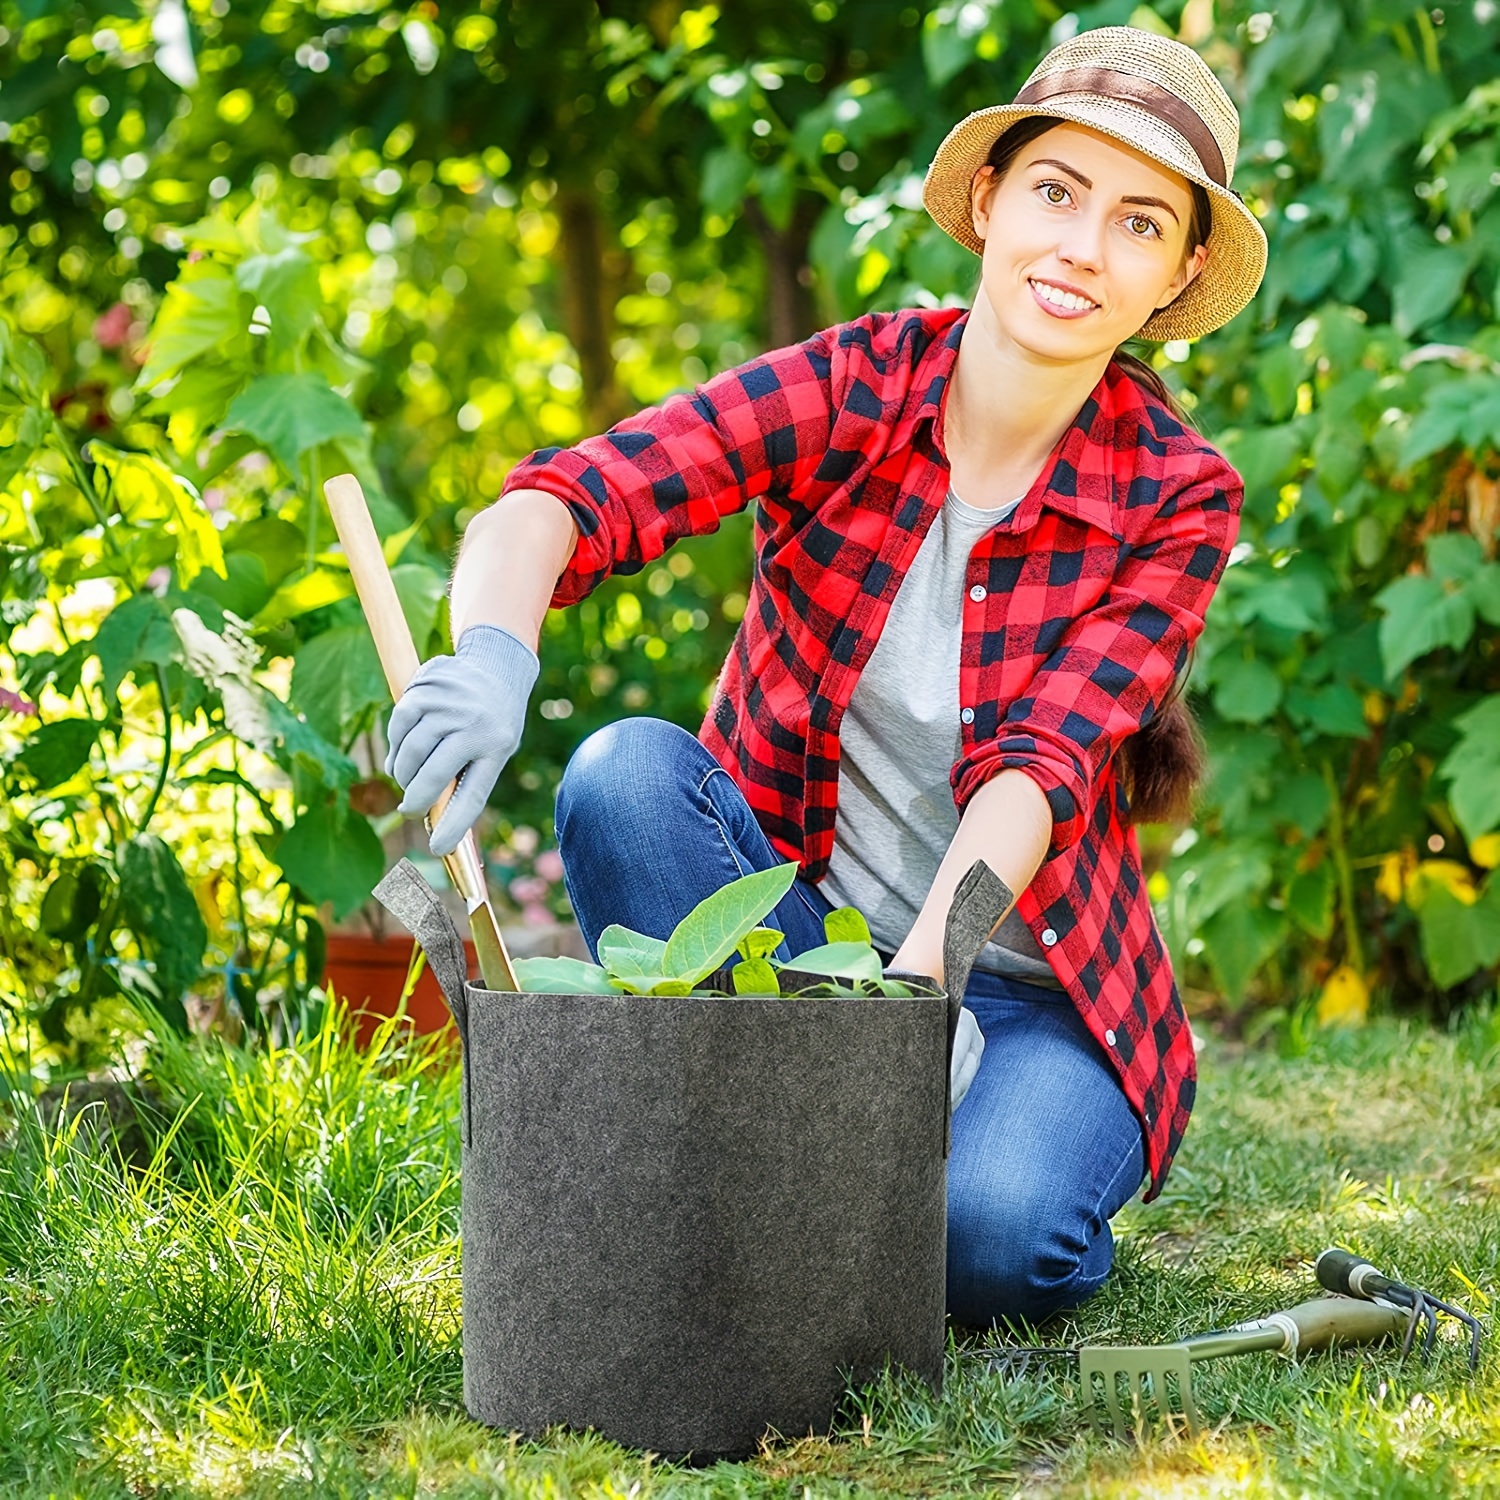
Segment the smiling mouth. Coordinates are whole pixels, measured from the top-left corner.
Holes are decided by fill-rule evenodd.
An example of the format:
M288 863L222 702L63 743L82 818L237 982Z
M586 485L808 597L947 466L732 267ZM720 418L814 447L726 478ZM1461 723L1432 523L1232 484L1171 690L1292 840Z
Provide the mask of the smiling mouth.
M1035 278L1029 278L1029 284L1038 297L1061 310L1079 312L1095 310L1101 305L1087 298Z

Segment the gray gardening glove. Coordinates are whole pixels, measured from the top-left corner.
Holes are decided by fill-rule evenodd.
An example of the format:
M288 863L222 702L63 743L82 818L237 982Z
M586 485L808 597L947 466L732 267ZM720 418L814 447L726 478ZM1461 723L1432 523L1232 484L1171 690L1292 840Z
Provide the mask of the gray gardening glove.
M538 658L525 644L498 626L474 625L463 631L454 655L433 657L420 667L392 712L388 732L389 750L384 769L404 788L400 811L409 816L427 813L451 780L458 779L456 791L432 832L430 846L436 856L452 852L482 811L500 773L519 743L528 698L539 672Z
M956 1110L968 1091L977 1073L985 1044L984 1038L974 1013L965 1006L960 1011L954 1042L950 1072L950 1108Z

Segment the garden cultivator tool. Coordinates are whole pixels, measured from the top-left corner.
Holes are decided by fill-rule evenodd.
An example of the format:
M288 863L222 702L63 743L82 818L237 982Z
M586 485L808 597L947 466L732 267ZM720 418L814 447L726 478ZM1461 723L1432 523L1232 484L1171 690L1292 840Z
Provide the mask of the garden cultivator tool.
M1328 1290L1404 1311L1407 1315L1401 1350L1402 1359L1410 1352L1418 1326L1426 1324L1421 1354L1424 1361L1430 1357L1437 1336L1437 1314L1442 1313L1461 1322L1469 1332L1469 1367L1472 1372L1478 1366L1482 1326L1471 1314L1424 1291L1385 1277L1369 1262L1345 1250L1330 1247L1318 1257L1314 1269L1319 1283Z
M393 699L399 699L419 665L419 659L358 480L351 473L331 477L323 488ZM519 989L487 890L482 857L471 829L453 853L443 856L445 871L465 902L478 963L486 988L510 992ZM454 790L450 784L427 818L429 831Z
M1111 1430L1120 1440L1133 1432L1139 1439L1151 1427L1169 1434L1182 1424L1195 1437L1202 1427L1191 1392L1191 1367L1199 1361L1255 1352L1276 1352L1291 1355L1341 1345L1373 1342L1396 1335L1405 1327L1409 1314L1398 1308L1336 1295L1309 1301L1259 1319L1156 1346L1042 1347L968 1351L998 1367L1017 1373L1036 1358L1061 1358L1077 1364L1085 1409L1097 1431Z

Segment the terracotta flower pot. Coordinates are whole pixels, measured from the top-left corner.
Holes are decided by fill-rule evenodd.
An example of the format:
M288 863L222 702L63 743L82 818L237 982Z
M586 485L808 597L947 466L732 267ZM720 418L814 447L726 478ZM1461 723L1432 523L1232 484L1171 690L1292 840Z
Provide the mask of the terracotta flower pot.
M405 933L380 939L356 934L329 933L323 983L338 998L348 1003L354 1018L356 1043L366 1044L380 1022L396 1013L416 943ZM430 1034L453 1029L450 1014L432 970L424 967L406 1007L407 1017L415 1034ZM476 970L472 943L464 943L471 973Z

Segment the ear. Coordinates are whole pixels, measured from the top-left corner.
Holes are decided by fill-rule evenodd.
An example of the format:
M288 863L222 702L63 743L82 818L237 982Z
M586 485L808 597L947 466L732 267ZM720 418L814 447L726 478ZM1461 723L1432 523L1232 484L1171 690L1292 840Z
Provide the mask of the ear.
M1184 261L1181 267L1156 304L1157 309L1163 308L1176 299L1201 272L1208 259L1208 245L1199 245Z
M979 239L985 239L990 215L990 203L996 183L994 168L987 164L978 169L971 182L971 218L974 232Z

